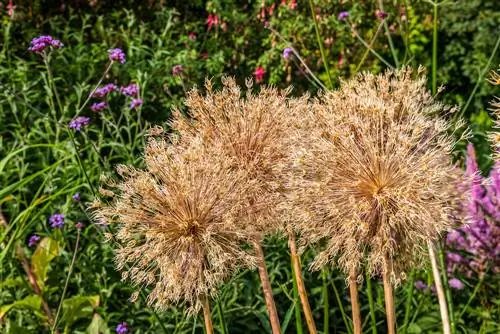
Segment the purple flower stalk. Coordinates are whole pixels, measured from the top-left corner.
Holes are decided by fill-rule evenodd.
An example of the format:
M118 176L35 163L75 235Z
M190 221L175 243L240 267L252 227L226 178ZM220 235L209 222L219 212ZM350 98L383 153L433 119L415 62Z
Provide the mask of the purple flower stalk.
M29 239L28 244L29 247L32 247L36 245L40 239L40 236L36 235L32 235Z
M121 93L127 96L134 97L138 95L139 91L139 87L135 84L129 84L129 85L124 87L120 87L120 93Z
M102 102L94 103L90 106L90 109L94 112L99 112L103 110L107 107L107 103L104 101L100 101Z
M349 13L347 11L343 11L339 13L338 18L339 21L344 21L349 17Z
M127 323L125 322L121 322L123 323L118 324L116 328L116 333L119 334L125 334L129 333L129 328Z
M75 130L76 131L81 131L82 127L86 126L89 124L90 120L90 118L85 116L79 116L70 121L69 126L70 128Z
M130 109L136 109L142 105L143 104L143 100L139 98L135 98L134 100L133 98L130 104Z
M284 49L282 54L284 59L288 59L292 54L293 53L292 48L288 47Z
M80 198L80 193L75 193L72 197L73 201L77 202L80 201L81 197Z
M98 88L92 93L92 97L97 98L101 98L105 97L112 92L117 90L117 86L111 83L109 84L107 84L102 87Z
M54 39L52 36L48 35L43 35L32 39L31 44L28 50L32 52L39 53L43 52L47 47L50 47L58 49L62 47L63 47L63 45L60 40Z
M52 228L61 228L63 227L65 218L63 214L60 214L59 213L52 215L49 219L49 223L50 223Z
M174 67L173 65L172 71L172 75L177 76L179 76L183 71L183 66L181 65L175 65Z
M114 62L115 61L119 62L123 65L126 61L126 57L124 52L119 48L116 48L108 50L108 54L110 61Z

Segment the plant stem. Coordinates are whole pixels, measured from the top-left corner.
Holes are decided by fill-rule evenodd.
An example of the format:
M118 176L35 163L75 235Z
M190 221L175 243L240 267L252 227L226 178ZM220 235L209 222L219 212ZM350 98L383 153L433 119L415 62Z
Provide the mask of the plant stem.
M73 253L72 260L69 267L67 276L63 290L59 304L53 324L52 331L51 329L52 333L54 333L56 329L58 321L58 319L62 306L67 289L72 272L76 257L79 245L80 237L81 232L80 229L77 229L77 234L74 252Z
M292 264L292 274L293 292L294 310L295 314L296 330L297 334L303 334L303 330L301 313L299 305L300 301L300 300L297 283L296 279L296 275L293 266L293 262Z
M200 297L202 304L203 311L204 317L206 334L213 334L213 324L212 324L210 308L209 302L207 297L203 295L203 296Z
M352 333L352 329L346 315L339 292L335 284L334 280L332 280L331 283L335 294L336 300L342 316L343 321L345 325L348 334Z
M393 292L392 285L390 280L390 276L392 271L392 258L391 260L387 254L385 255L384 264L383 276L384 296L386 313L388 334L396 334L396 325L395 308Z
M306 290L304 282L302 277L302 273L299 255L298 255L296 243L295 236L293 232L291 232L289 238L289 246L290 250L294 276L296 281L299 295L307 325L310 333L317 333L312 313L308 299Z
M227 334L228 332L227 327L226 325L223 310L220 302L217 298L216 303L216 304L221 330L223 334Z
M320 34L319 27L315 13L313 4L312 0L309 0L309 2L311 13L313 19L315 30L318 46L319 46L322 59L328 79L329 84L329 88L332 89L333 88L333 84L326 57L323 45Z
M458 319L461 319L463 315L467 310L473 299L474 299L486 276L486 272L485 272L476 286L474 290L466 304L460 313Z
M379 33L384 22L385 22L385 18L378 27L375 33L361 59L357 66L356 65L355 73L357 73L365 61L368 54L372 48L373 44L378 36Z
M352 318L353 324L354 334L361 334L361 319L359 302L357 282L357 273L355 268L352 268L349 274L349 285L350 295L352 310Z
M435 2L433 2L434 11L433 18L433 37L432 60L432 93L436 95L437 87L437 47L438 47L437 43L438 29L437 30L438 22L437 18L438 14L438 4Z
M410 273L409 282L408 280L409 287L407 291L407 294L405 308L405 312L403 326L403 334L407 332L407 328L409 323L410 315L410 310L411 308L414 289L415 272L413 269Z
M372 284L370 275L368 269L366 271L367 295L369 303L370 312L371 324L371 328L372 334L377 334L376 319L374 303L373 298Z
M451 292L448 284L448 280L444 255L443 248L439 247L439 259L441 270L441 276L443 281L443 285L442 286L445 292L445 295L448 308L448 313L450 324L451 329L451 333L455 333L455 322L454 318L452 301Z
M432 271L436 288L442 321L443 329L443 334L451 334L450 327L447 305L440 274L438 267L436 255L435 251L434 246L430 241L428 245L430 259L431 261Z
M67 129L67 131L71 139L73 146L75 150L75 154L79 165L85 177L94 196L95 198L96 194L96 193L88 175L85 169L81 160L78 152L78 148L74 137L73 134L70 129Z
M328 277L326 269L322 269L322 287L323 309L323 313L324 319L323 332L324 334L328 334L329 332L329 307L328 286Z
M383 22L385 33L387 37L388 41L391 51L394 61L396 67L399 67L399 62L396 50L394 46L393 41L386 21L384 18ZM383 2L382 0L378 0L379 9L382 11L384 10L383 6Z
M265 261L264 253L261 245L262 239L260 235L254 243L254 247L256 254L258 262L258 269L261 282L265 299L266 304L268 311L273 334L281 334L281 329L278 315L272 293L272 290Z

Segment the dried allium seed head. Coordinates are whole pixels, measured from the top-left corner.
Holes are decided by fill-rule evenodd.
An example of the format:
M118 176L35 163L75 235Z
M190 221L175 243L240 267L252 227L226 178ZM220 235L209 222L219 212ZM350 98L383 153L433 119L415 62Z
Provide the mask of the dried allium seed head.
M313 267L317 269L336 260L345 273L358 268L365 260L371 274L380 274L386 257L393 261L393 272L389 273L396 283L405 276L407 269L418 265L425 258L427 241L437 239L439 234L450 226L449 216L452 211L452 202L456 194L455 179L461 177L461 172L449 162L453 144L452 138L446 133L450 125L440 117L431 118L430 114L444 111L446 107L435 101L425 88L425 78L411 80L411 70L406 69L375 76L367 73L343 83L339 91L327 93L313 103L311 118L317 120L315 128L307 127L307 135L296 136L304 141L301 145L298 141L291 155L295 160L290 169L290 206L297 218L297 228L307 244L327 239L326 249L316 257Z
M154 285L147 301L158 308L164 308L170 304L185 301L192 313L200 308L199 296L215 294L217 286L226 278L242 266L253 266L255 260L243 248L243 237L236 226L246 211L244 199L247 193L252 191L253 183L243 182L243 175L238 171L230 171L231 160L206 155L201 147L193 145L190 149L180 153L169 152L164 141L150 141L146 150L147 169L143 170L122 166L118 169L124 181L116 184L114 200L110 205L99 204L96 208L95 215L99 221L118 224L116 238L122 247L116 250L116 263L124 278L131 279L137 286Z
M253 214L249 214L250 220L246 227L251 232L272 232L277 230L282 226L275 208L282 189L282 180L277 168L285 156L284 139L289 132L289 124L290 116L299 111L304 104L307 97L298 100L289 98L290 89L283 91L270 87L263 87L258 94L251 94L251 82L247 83L248 91L244 96L234 79L225 77L222 82L224 88L220 91L213 91L211 81L206 81L206 95L202 96L198 91L192 90L185 101L192 119L188 119L179 112L175 112L172 128L178 135L176 143L180 146L188 146L196 138L200 138L207 150L215 149L220 150L230 159L234 162L233 168L246 173L246 178L259 184L251 195L250 205Z

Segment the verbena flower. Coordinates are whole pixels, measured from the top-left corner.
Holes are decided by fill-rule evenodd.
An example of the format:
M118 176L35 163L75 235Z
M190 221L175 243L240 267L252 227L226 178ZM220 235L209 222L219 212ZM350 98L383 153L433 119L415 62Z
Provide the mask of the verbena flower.
M80 230L83 229L84 225L82 222L79 222L75 224L75 227Z
M122 64L124 64L126 61L126 57L124 52L119 48L116 48L108 50L108 56L111 62L112 61L116 61Z
M448 282L448 283L451 288L460 290L464 288L465 286L459 279L455 278L451 278Z
M379 9L376 9L375 14L376 17L380 19L384 19L388 16L387 12L384 11Z
M254 72L254 74L256 79L256 83L261 83L263 80L265 73L265 71L263 67L259 66L259 68L258 66Z
M32 39L31 44L31 46L27 49L32 52L39 53L43 52L46 48L50 47L58 49L59 48L63 47L63 45L60 40L54 39L52 36L48 35L43 35Z
M283 57L284 59L288 59L293 53L293 52L292 48L288 47L283 50Z
M343 21L345 21L349 16L349 12L345 11L341 11L343 12L340 12L338 16L338 20Z
M139 87L135 84L131 83L133 84L129 84L128 86L120 87L120 93L130 97L134 97L138 95L139 91Z
M429 288L428 287L423 281L419 280L414 283L415 288L419 289L417 290L425 291Z
M387 274L395 284L406 276L407 270L420 266L427 255L426 250L428 242L436 240L451 224L452 204L457 195L457 189L451 185L462 176L459 169L450 163L454 140L447 132L450 124L442 118L429 116L445 113L448 109L436 101L426 88L426 77L412 79L411 69L402 69L375 75L365 73L341 84L339 91L325 93L311 105L311 115L307 121L302 120L303 133L290 148L294 161L290 168L290 210L295 210L296 227L306 243L315 243L321 240L326 240L326 249L315 258L312 268L319 269L328 264L337 264L345 273L358 272L364 262L372 275Z
M100 101L102 102L93 103L90 107L90 109L94 112L99 112L103 110L107 107L108 104L104 101Z
M100 223L117 223L116 238L123 246L116 250L116 263L124 278L129 278L138 286L151 285L152 289L148 297L148 303L162 309L173 303L186 302L191 312L199 311L201 298L215 295L219 285L240 267L252 265L252 259L242 247L243 237L237 225L248 210L247 194L253 186L250 182L242 182L243 178L240 172L231 169L232 162L214 151L207 155L200 143L180 152L168 146L166 139L150 139L146 149L146 169L138 170L131 167L119 166L118 172L124 180L113 184L114 202L108 205L95 203L95 216Z
M142 105L143 104L143 100L139 98L134 98L130 103L130 109L136 109Z
M174 67L173 65L172 71L172 75L176 76L180 76L178 75L182 74L183 70L183 66L181 65L175 65Z
M72 197L73 201L77 202L80 201L81 198L80 193L75 193Z
M102 87L97 88L92 94L92 97L97 98L101 98L105 97L114 91L118 90L117 89L117 86L114 84L111 83L107 84Z
M119 324L118 324L116 328L116 333L119 334L125 334L129 333L129 328L127 322L123 322Z
M49 222L52 228L62 228L64 224L65 218L66 217L62 214L56 213L58 214L54 214L49 218Z
M85 116L78 116L69 122L69 126L70 128L75 130L76 131L81 131L82 128L86 126L90 123L90 118Z
M36 245L39 241L40 240L40 236L36 235L32 235L29 239L28 244L29 247L32 247Z

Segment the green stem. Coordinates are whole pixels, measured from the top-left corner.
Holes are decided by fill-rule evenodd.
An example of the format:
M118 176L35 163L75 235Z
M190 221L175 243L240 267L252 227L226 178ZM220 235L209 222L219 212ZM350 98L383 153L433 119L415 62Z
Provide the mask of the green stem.
M319 46L322 59L328 79L329 84L329 88L332 89L333 88L333 84L326 57L323 45L320 34L319 27L314 10L314 8L312 0L309 0L309 2L311 13L313 19L315 30L318 46Z
M95 198L96 195L96 192L84 167L80 157L78 151L77 145L74 137L73 134L70 129L67 129L68 133L70 137L75 150L75 154L79 165L85 177L88 184Z
M434 2L433 3L434 10L433 25L433 38L432 59L432 93L436 95L437 87L437 47L438 27L438 22L437 18L438 14L438 4Z
M357 39L377 58L388 67L392 69L395 68L387 61L369 45L353 28L351 24L349 24L352 32Z
M372 334L377 334L376 321L375 309L374 304L373 297L372 284L370 276L368 270L366 270L366 275L367 291L367 295L369 303L370 312L371 324L371 328Z
M220 326L221 331L223 334L227 334L228 332L227 326L225 320L223 310L220 302L217 298L216 303L216 307L217 309Z
M334 280L331 281L331 282L335 295L344 323L348 333L351 334L352 332L352 330L350 322L349 322L345 312L339 292L334 282Z
M414 290L415 270L410 271L410 276L408 282L409 287L407 291L407 294L405 306L405 313L404 320L402 328L402 333L405 334L407 330L409 322L410 316L410 312L412 304L413 294Z
M292 271L293 287L293 292L295 308L296 331L298 334L302 334L303 332L302 320L301 315L300 301L295 271L293 265L293 261L291 264Z
M472 301L475 297L481 286L486 276L486 271L476 286L474 290L466 304L462 310L459 315L458 320L462 318L463 315L467 310Z
M443 282L443 288L445 292L446 300L448 308L448 313L450 322L450 326L451 334L454 334L456 325L455 322L453 309L451 293L450 288L448 283L448 279L445 260L444 257L444 253L441 245L438 245L439 249L438 250L439 254L438 258L440 263L439 264L441 268L441 275Z
M69 281L73 268L76 258L76 256L78 249L80 237L80 229L77 229L77 234L74 252L73 253L72 260L69 267L67 276L63 290L59 304L56 314L51 332L54 333L57 327L58 321L58 319L62 306L69 282Z
M328 287L328 279L327 270L323 268L322 273L322 286L323 308L323 313L324 319L323 332L324 334L328 334L329 332L329 308Z
M396 50L394 46L393 41L391 36L390 31L387 24L387 22L384 18L383 23L385 33L387 37L390 48L394 61L396 67L399 67L399 61L398 59ZM378 0L379 8L382 12L384 10L383 6L383 2L382 0Z
M367 56L371 49L374 42L378 36L379 33L381 29L382 25L385 21L385 18L378 27L371 41L370 42L369 46L364 53L362 57L356 68L355 73L357 73L366 59Z

